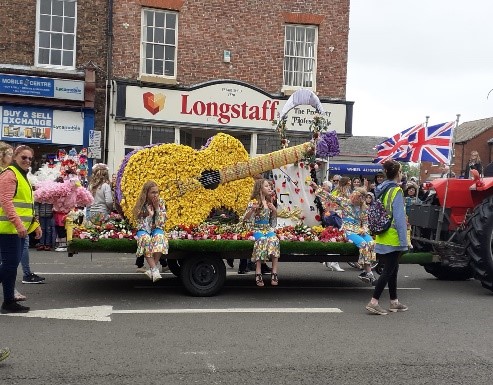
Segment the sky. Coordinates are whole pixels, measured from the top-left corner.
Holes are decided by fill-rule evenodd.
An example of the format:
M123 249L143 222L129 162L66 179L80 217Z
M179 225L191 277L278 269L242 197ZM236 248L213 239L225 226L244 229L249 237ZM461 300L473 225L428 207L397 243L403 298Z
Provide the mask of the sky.
M488 95L493 88L493 0L351 0L347 85L346 100L355 102L353 114L353 135L364 136L391 136L418 123L424 123L428 115L430 125L456 120L456 115L460 113L459 123L493 117L493 91Z

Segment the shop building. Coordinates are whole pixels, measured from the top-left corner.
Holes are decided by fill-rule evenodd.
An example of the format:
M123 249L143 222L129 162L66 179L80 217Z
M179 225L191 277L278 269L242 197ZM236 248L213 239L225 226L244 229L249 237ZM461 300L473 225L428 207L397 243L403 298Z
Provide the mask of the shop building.
M322 103L331 128L341 137L352 136L352 101L345 101L349 20L349 0L336 2L273 0L263 7L261 2L215 0L211 1L159 0L123 0L114 3L112 55L111 107L109 112L107 160L111 170L116 171L125 154L137 148L157 143L179 143L198 149L216 132L225 132L240 140L252 157L279 149L279 138L272 124L291 94L300 88L308 88L316 92ZM291 145L308 141L310 137L308 128L315 112L311 106L299 106L288 113L288 137Z
M75 147L78 151L84 147L89 148L89 162L101 157L101 149L104 144L100 140L105 124L106 31L107 1L95 0L88 2L73 0L39 0L27 2L22 0L4 0L0 17L0 24L9 27L0 29L0 125L1 139L14 145L26 144L34 148L35 154L34 168L42 164L48 156L57 153L59 149L69 150ZM22 9L22 17L18 16Z

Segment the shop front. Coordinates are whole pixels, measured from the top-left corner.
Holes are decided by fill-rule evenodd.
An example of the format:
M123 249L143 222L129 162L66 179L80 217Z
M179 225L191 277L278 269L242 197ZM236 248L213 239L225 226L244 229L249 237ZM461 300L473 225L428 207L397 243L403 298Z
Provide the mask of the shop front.
M373 164L369 163L365 164L349 163L343 163L331 162L329 165L329 171L330 175L336 174L350 176L373 176L382 171L382 165L378 164Z
M220 132L228 134L240 140L251 157L280 149L279 138L271 121L276 119L289 97L271 95L246 83L235 81L213 81L188 88L169 88L165 86L158 88L142 87L131 83L113 82L115 99L112 104L116 110L110 112L111 119L108 137L108 164L111 170L116 171L125 155L135 149L159 143L173 143L186 145L198 150L206 143L209 138ZM352 102L320 98L327 119L331 129L336 131L338 135L351 136L352 130ZM288 114L288 138L291 147L310 140L309 126L316 113L315 108L305 105L300 105L293 108Z
M47 78L6 74L0 74L0 112L1 120L0 124L1 140L9 143L14 146L24 144L32 147L35 153L35 159L33 163L33 173L44 163L55 160L59 150L64 150L68 153L73 147L78 151L90 144L90 132L94 130L94 109L84 107L84 81ZM89 170L93 158L97 157L93 154L89 154Z

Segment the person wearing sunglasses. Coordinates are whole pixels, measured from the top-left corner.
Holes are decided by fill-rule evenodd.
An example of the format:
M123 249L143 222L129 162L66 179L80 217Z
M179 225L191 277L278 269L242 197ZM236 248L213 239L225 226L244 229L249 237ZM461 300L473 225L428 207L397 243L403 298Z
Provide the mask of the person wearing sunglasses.
M2 188L0 192L0 254L2 262L0 269L0 279L2 283L4 300L0 309L1 313L27 313L31 308L19 304L15 299L14 292L18 266L21 260L28 234L34 231L37 240L42 236L41 228L35 218L33 192L27 176L33 158L34 152L29 146L21 145L14 150L13 157L13 164L7 167L0 175L0 184Z

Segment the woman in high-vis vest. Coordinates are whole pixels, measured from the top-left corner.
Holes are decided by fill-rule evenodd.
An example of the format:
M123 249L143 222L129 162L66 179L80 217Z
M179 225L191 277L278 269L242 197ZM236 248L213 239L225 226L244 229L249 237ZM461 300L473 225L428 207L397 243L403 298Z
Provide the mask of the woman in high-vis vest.
M390 302L389 311L394 312L406 311L409 307L399 302L397 295L397 279L399 267L399 257L403 252L408 250L407 229L407 223L404 204L403 192L399 184L401 180L401 165L392 159L383 164L384 172L387 179L377 187L375 191L377 200L380 196L383 196L383 204L386 208L389 200L393 218L391 227L383 233L376 235L375 244L376 242L375 250L378 260L384 264L384 268L382 273L376 283L372 299L367 305L366 308L369 312L380 315L387 315L388 311L379 305L379 299L386 285L388 285L389 290Z
M18 268L28 233L35 231L37 240L41 237L41 229L34 217L34 204L32 188L27 178L27 174L34 155L33 151L29 146L21 145L14 150L13 159L13 164L1 172L0 177L0 252L2 263L0 267L0 280L3 286L4 301L0 309L1 313L16 313L29 311L29 307L23 306L16 302L14 297L15 283Z

